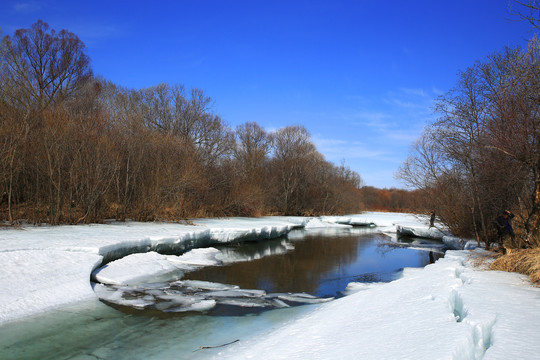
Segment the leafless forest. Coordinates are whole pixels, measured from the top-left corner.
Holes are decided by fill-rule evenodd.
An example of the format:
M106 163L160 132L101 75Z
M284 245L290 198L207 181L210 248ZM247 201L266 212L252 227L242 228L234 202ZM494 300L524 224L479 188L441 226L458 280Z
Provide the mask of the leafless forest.
M106 218L148 220L169 220L205 216L254 216L270 214L306 214L356 212L363 206L360 191L362 181L359 175L345 166L337 166L327 161L316 149L307 130L301 126L288 126L269 133L253 121L231 129L213 111L211 98L199 89L186 89L180 85L160 84L146 89L128 89L94 76L82 41L74 34L66 30L56 31L41 20L26 29L21 29L3 38L0 49L0 169L1 218L12 222L22 219L32 223L78 223L99 222Z

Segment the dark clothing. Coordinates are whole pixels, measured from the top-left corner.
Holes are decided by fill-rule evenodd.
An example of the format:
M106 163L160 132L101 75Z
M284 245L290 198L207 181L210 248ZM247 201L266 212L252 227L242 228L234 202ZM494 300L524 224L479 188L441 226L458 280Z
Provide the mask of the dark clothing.
M496 222L497 231L498 235L498 241L500 245L503 245L505 239L508 235L513 240L514 238L514 232L512 227L511 220L515 215L510 212L506 212L497 217Z
M436 219L436 215L434 211L432 213L431 211L430 218L430 227L434 227L434 223Z

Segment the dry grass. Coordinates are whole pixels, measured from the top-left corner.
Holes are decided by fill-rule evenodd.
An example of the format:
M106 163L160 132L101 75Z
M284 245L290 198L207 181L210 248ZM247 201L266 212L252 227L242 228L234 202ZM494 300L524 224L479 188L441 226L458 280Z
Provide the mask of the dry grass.
M540 248L536 248L532 249L514 249L505 255L501 256L492 263L490 268L493 270L498 270L521 273L529 276L531 281L536 285L540 287Z

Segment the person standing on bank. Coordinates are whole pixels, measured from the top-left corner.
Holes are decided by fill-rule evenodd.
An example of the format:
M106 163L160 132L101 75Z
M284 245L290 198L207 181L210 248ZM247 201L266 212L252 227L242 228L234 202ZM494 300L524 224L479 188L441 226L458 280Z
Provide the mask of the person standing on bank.
M430 228L435 226L434 223L436 219L436 215L435 210L432 210L430 214L430 226L429 226Z
M496 222L498 237L499 249L503 248L506 237L510 237L513 245L515 237L511 222L515 215L506 209L502 214L497 217Z

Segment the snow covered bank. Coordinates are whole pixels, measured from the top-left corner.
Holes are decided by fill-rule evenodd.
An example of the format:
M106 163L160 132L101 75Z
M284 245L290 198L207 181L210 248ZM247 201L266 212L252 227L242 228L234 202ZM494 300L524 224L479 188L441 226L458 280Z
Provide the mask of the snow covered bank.
M480 270L473 267L468 260L471 251L449 251L445 257L419 271L409 272L401 279L390 283L370 285L351 295L320 306L300 318L259 337L239 342L215 353L215 359L237 359L256 358L263 353L267 359L456 359L536 359L540 353L540 289L531 286L527 277L513 273Z

